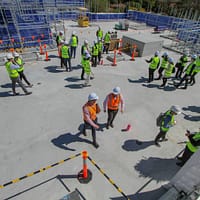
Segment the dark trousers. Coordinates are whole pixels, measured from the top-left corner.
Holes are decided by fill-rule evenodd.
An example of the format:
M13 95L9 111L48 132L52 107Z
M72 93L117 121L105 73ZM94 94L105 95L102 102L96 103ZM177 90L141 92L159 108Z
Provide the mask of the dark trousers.
M76 56L76 47L72 47L71 45L70 51L71 50L70 54L71 52L71 57L75 58Z
M148 82L152 82L154 79L154 71L157 69L153 69L149 68L149 78Z
M84 67L82 67L81 78L81 80L84 80L84 73L85 75Z
M92 56L92 66L95 67L97 66L97 57L99 56L95 55L97 56L93 55Z
M98 54L98 63L100 64L102 53L100 51Z
M108 113L107 124L108 126L113 125L113 122L118 112L118 110L112 110L108 109Z
M160 139L163 140L165 139L166 135L167 132L163 131L160 129L160 131L156 137L155 140L156 143L158 143Z
M183 154L181 158L182 163L185 164L193 154L194 153L190 151L187 146L186 146Z
M20 80L24 80L27 84L27 85L31 85L29 81L27 79L23 71L19 71L21 72L18 72L20 77Z
M60 67L63 68L63 63L64 65L63 61L63 58L61 56L60 58Z
M177 87L179 87L185 80L185 87L186 89L189 81L189 75L185 74L181 80L176 86Z
M92 133L92 137L94 145L96 142L96 129L87 122L84 120L83 132L84 136L86 133L86 129L91 129ZM94 120L92 121L95 123L97 123L97 118Z
M71 59L69 58L63 58L63 62L66 68L66 71L71 70L69 71L73 70L71 68Z
M15 90L16 86L16 83L18 83L20 87L21 87L24 92L25 93L29 92L27 90L20 79L20 77L16 77L18 78L11 78L12 84L12 88L13 94L16 94L16 88Z
M177 71L175 77L177 78L181 78L183 71L184 67L180 66L177 68Z
M157 80L160 80L162 76L162 73L164 69L163 67L160 67L158 71L158 76Z
M167 82L167 78L164 77L162 80L163 80L163 83L164 84L160 85L164 87L165 86Z
M189 83L192 85L194 85L196 83L195 78L195 74L196 76L197 72L194 72L191 76Z
M110 43L105 43L104 46L103 53L107 52L105 53L108 54Z

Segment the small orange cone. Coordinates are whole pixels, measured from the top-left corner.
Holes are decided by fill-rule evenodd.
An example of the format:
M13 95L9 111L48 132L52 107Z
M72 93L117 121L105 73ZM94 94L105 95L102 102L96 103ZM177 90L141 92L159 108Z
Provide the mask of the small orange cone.
M129 60L134 61L135 61L135 57L134 59L135 55L136 45L133 45L133 49L131 59Z
M122 54L121 49L122 51L122 39L120 37L119 41L118 54L122 55L120 54Z
M50 61L50 58L48 57L48 53L46 49L46 44L44 44L45 54L45 61Z
M116 48L114 51L114 56L112 66L117 66L116 59Z

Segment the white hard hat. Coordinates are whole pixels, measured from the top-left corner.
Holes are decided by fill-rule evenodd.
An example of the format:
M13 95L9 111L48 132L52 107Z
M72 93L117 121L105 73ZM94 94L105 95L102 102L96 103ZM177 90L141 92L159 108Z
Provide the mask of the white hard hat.
M14 58L12 54L10 53L9 52L6 56L7 59L13 59Z
M87 58L85 59L91 58L91 56L88 52L85 57Z
M64 42L65 45L69 45L69 43L67 40L65 41Z
M172 59L171 57L168 59L169 63L174 63L173 57Z
M97 93L90 93L88 97L88 101L95 100L97 100L99 97L95 94Z
M166 53L165 51L162 56L166 56L167 58L168 54L167 51Z
M181 112L181 110L180 106L176 105L172 105L174 106L171 106L170 110L175 113L178 114L182 113Z
M197 59L197 55L195 54L194 54L190 57L195 60Z
M76 35L76 31L74 31L73 30L72 35Z
M19 57L19 54L16 52L14 52L13 55L15 57Z
M116 95L120 94L120 87L117 87L113 88L113 89L112 93Z
M159 55L159 51L156 51L155 54L157 57Z
M88 40L84 40L84 43L87 44L88 44Z

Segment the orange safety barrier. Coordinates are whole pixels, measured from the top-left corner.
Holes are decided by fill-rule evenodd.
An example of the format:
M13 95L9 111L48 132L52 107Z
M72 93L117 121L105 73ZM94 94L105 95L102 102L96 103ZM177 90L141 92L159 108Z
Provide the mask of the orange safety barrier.
M120 38L119 40L118 53L119 54L121 55L122 54L121 50L122 52L122 39Z
M135 51L137 47L136 45L133 45L133 49L131 59L129 60L134 61L135 61Z
M50 61L50 57L49 59L48 54L46 47L46 44L44 44L45 54L45 61Z
M114 56L112 66L117 66L116 59L116 49L114 49Z

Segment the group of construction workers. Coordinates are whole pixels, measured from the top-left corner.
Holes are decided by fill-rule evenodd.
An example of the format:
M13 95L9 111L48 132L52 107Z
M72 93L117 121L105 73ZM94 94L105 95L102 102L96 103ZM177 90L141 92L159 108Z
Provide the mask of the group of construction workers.
M146 60L146 62L150 63L149 66L149 74L148 83L152 82L154 80L159 80L162 78L163 83L159 86L159 88L163 88L166 86L167 80L173 77L173 73L175 73L174 79L175 77L178 81L180 79L179 83L174 82L175 89L176 88L178 88L185 82L184 88L183 86L182 89L187 89L187 87L190 83L191 86L195 84L196 83L195 78L196 74L200 71L200 55L197 56L196 54L191 55L191 58L189 62L189 56L185 53L181 56L177 63L176 64L174 60L171 56L170 58L167 52L163 53L161 61L159 55L159 51L156 51L154 55L150 60ZM158 69L158 77L154 79L154 74L157 69ZM183 73L184 71L184 75L182 75ZM190 62L189 63L189 64L186 63Z

